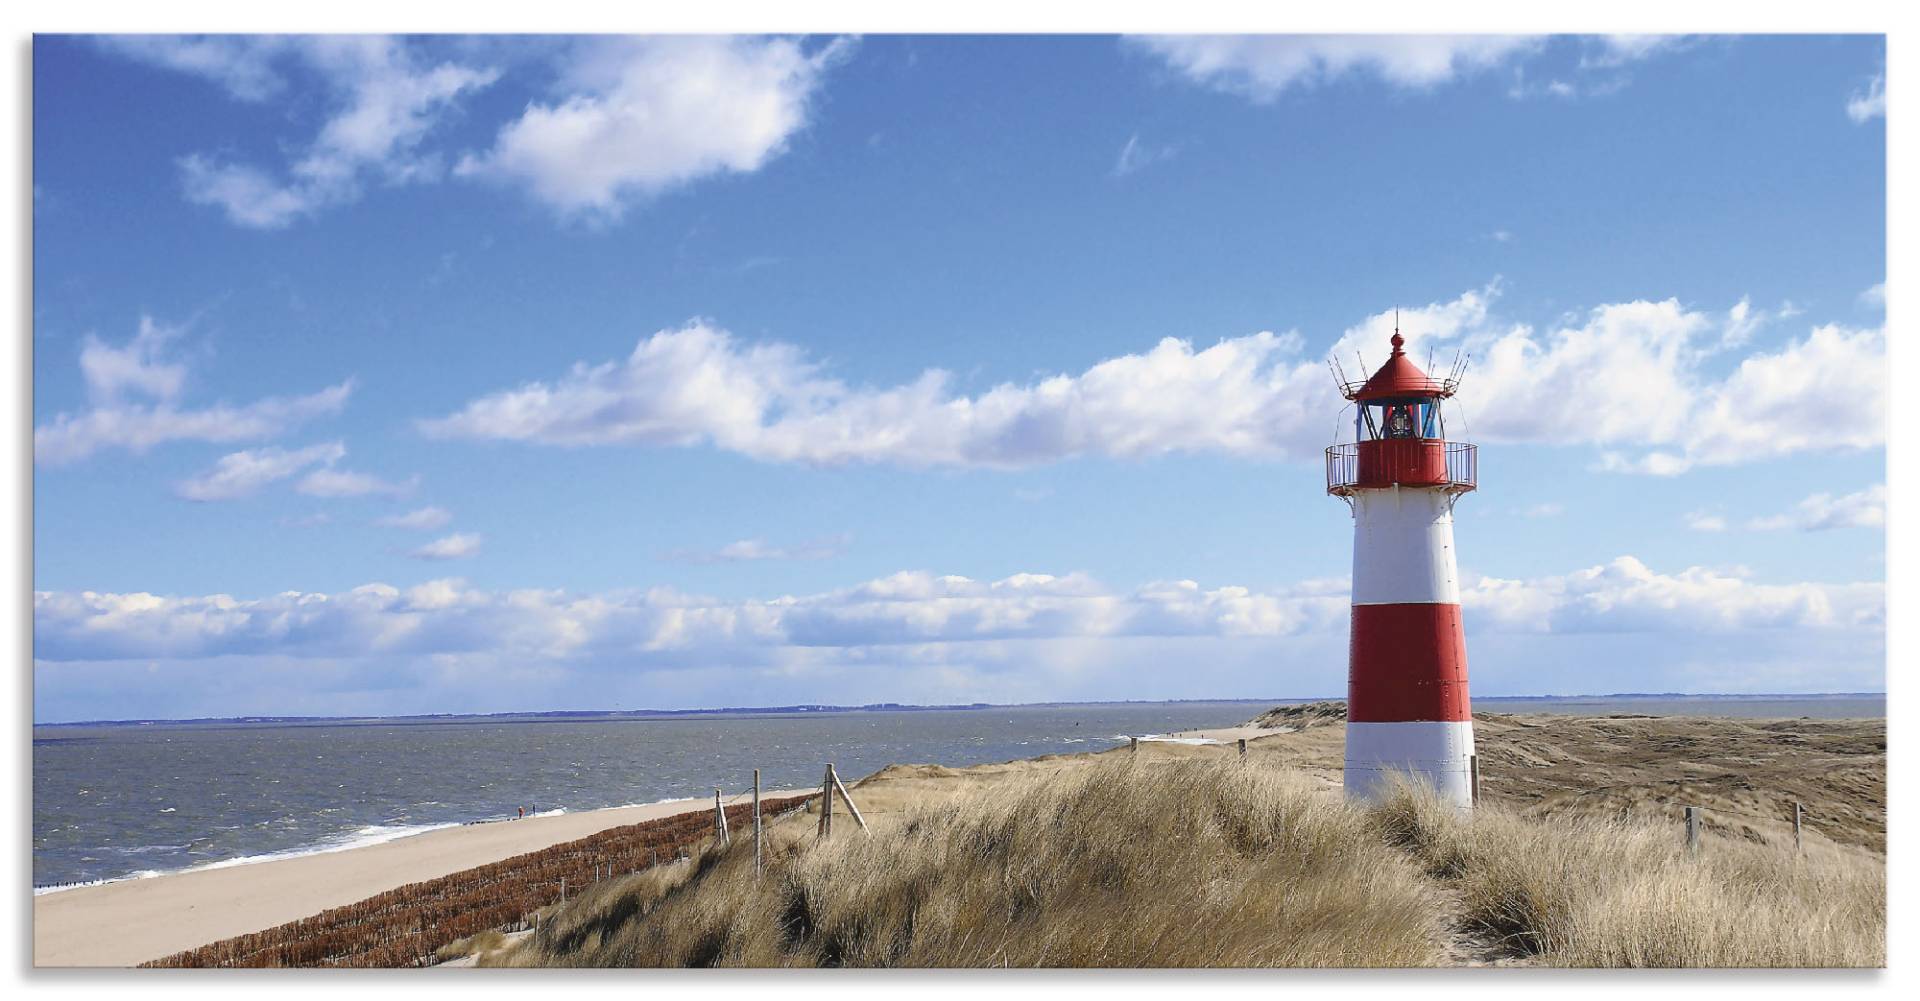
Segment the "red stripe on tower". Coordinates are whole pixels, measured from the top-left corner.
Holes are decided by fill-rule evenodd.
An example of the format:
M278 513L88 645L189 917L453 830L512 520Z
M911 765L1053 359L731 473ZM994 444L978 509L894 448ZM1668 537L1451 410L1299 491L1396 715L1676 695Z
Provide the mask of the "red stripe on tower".
M1458 722L1471 720L1467 683L1466 654L1458 604L1383 604L1352 607L1348 719L1357 722L1439 721Z

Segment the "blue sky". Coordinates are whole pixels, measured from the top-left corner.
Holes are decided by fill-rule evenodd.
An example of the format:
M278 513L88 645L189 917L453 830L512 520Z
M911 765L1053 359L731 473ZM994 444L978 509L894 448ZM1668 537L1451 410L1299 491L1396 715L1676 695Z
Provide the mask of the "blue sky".
M1337 427L1327 354L1381 360L1396 305L1417 357L1473 354L1454 435L1482 442L1481 488L1456 511L1474 684L1480 694L1878 690L1885 686L1885 46L1878 36L1629 37L94 38L39 36L34 45L35 719L290 713L374 713L735 704L1319 695L1343 688L1350 518L1323 490L1319 454Z

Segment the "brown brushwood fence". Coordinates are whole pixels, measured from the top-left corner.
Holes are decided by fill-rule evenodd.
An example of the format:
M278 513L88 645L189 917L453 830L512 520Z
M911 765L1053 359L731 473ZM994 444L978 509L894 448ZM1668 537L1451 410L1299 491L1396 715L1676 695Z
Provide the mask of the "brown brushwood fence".
M713 836L715 817L702 809L605 831L587 837L431 880L409 884L362 901L261 931L216 942L141 965L154 967L400 967L430 965L439 948L484 930L524 928L538 910L559 900L564 886L585 887L601 876L622 875L691 855L692 847ZM771 815L802 806L811 796L764 800L760 810ZM752 803L726 807L729 823L752 822Z

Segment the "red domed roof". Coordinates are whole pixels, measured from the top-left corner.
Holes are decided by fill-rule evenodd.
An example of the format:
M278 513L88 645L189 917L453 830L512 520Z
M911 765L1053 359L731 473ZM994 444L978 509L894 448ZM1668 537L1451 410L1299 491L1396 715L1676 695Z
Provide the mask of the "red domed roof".
M1392 350L1389 358L1364 384L1346 387L1346 399L1361 401L1391 398L1414 397L1448 397L1452 395L1452 387L1430 377L1406 356L1403 350L1404 340L1397 329L1391 339Z

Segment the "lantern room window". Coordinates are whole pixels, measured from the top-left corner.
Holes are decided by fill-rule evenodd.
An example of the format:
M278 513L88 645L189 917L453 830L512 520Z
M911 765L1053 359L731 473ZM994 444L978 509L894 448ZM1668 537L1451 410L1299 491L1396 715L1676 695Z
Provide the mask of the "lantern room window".
M1437 440L1445 437L1445 427L1438 399L1420 399L1416 400L1393 400L1363 403L1356 407L1355 440L1402 439L1416 439Z

